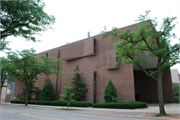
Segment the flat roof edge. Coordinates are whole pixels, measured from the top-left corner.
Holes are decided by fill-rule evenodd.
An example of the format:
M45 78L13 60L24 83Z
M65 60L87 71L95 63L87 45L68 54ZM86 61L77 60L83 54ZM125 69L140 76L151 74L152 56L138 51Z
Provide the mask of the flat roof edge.
M42 52L36 53L37 54L41 54L47 51L51 51L59 48L67 45L67 44L63 45L47 50L46 50ZM142 22L137 22L139 23L135 23L130 25L128 25L117 29L122 29L128 27L139 24ZM88 39L88 38L86 38L80 40L78 40L68 44L71 44L76 43L76 42L85 40L86 39ZM103 33L98 34L90 37L89 37L90 40L91 39L94 37L101 35ZM111 31L106 31L109 32ZM144 22L146 22L145 20Z

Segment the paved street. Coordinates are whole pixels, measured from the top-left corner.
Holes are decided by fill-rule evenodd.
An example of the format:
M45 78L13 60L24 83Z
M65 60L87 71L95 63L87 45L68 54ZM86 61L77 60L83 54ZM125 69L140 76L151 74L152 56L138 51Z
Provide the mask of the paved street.
M93 115L89 114L85 114L74 112L62 111L58 110L36 109L33 107L21 107L6 105L1 105L0 110L0 120L120 120L118 119L125 120L138 120L138 118L132 118L109 116Z
M56 110L54 109L61 108L65 108L61 106L55 106L35 105L31 105L31 104L27 107L24 106L24 104L16 104L4 103L6 104L1 104L0 109L0 120L33 120L31 119L38 120L120 120L118 119L125 120L130 120L149 119L156 120L154 119L168 120L173 118L157 118L142 117L143 114L143 116L147 113L158 113L159 109L157 104L151 104L147 107L149 108L137 109L113 109L93 108L73 107L73 108L81 110L79 111L66 111ZM174 114L178 115L179 117L176 116L175 120L176 119L180 118L180 104L166 104L165 107L167 114Z

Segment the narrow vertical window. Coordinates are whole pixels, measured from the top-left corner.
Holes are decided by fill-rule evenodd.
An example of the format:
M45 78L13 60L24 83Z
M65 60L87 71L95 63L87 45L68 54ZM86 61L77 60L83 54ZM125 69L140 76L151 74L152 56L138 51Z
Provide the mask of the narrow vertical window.
M96 103L96 74L94 74L94 103Z
M94 40L94 54L96 51L96 40Z
M48 57L48 53L46 53L46 57Z
M119 57L117 57L117 52L116 55L116 62L120 61L119 60Z
M119 58L117 56L116 58L116 62L118 62Z

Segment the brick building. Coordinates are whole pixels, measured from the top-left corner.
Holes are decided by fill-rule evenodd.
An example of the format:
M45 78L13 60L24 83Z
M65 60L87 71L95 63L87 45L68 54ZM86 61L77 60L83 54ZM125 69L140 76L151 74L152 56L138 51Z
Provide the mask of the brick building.
M100 41L100 35L96 35L91 37L68 44L37 54L39 56L41 55L54 56L56 60L58 58L62 58L63 62L62 63L63 71L60 77L53 75L50 76L54 89L55 95L55 100L60 100L60 95L58 94L63 94L65 91L64 87L66 82L71 83L71 78L73 75L73 70L78 63L83 82L86 82L86 86L88 89L84 101L97 102L105 102L104 97L104 90L110 78L117 89L117 95L121 96L121 100L133 101L137 100L140 101L156 103L158 102L157 85L156 81L149 77L144 73L136 66L132 64L130 65L125 65L121 63L118 67L113 66L117 59L113 48L113 44L119 42L120 40L115 41L114 43L110 43L110 41L108 37ZM170 102L174 102L170 69L164 73L163 79L164 99L164 103ZM34 84L41 89L42 89L44 82L45 77L42 75L38 75L38 81ZM14 96L16 96L22 92L22 86L20 82L16 82L15 85ZM155 59L150 60L152 63L152 65L142 66L147 69L155 69L153 66ZM136 24L121 28L119 29L124 30L128 28L134 28Z

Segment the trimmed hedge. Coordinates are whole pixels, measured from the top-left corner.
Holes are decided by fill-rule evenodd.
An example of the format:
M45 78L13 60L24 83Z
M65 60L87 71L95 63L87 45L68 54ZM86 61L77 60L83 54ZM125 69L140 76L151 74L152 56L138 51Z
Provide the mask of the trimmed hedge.
M84 107L93 106L95 108L110 108L125 109L130 109L141 108L145 108L147 107L147 103L143 102L133 101L121 103L98 103L92 104L91 102L79 101L72 101L70 105L72 107ZM67 102L63 100L61 101L28 101L28 104L46 105L57 106L67 106ZM24 104L25 104L25 100L12 100L11 103Z
M146 108L147 107L147 103L143 102L133 101L129 101L131 102L119 103L97 103L93 104L93 107L96 108L110 108L125 109L129 109L142 108Z
M67 102L66 102L62 100L63 101L28 101L28 104L31 104L44 105L59 106L67 106ZM92 103L91 102L77 101L72 101L70 105L70 106L75 107L85 107L92 106ZM11 103L25 104L25 100L12 100Z

